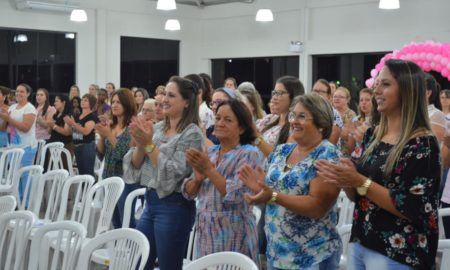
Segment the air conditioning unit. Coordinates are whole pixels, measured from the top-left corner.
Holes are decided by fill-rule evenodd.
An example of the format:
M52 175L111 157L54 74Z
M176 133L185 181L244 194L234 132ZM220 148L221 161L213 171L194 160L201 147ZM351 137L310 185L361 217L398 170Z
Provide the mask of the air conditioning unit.
M76 9L80 6L77 4L72 2L68 5L68 1L61 2L51 1L36 1L20 0L16 0L16 6L18 10L28 10L47 11L58 12L69 13L74 9Z

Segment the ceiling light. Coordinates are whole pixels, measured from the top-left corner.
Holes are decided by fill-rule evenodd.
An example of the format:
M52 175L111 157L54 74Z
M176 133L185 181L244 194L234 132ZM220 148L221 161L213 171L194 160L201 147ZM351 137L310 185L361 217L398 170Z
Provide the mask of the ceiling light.
M79 9L74 9L71 13L70 20L76 22L86 22L87 20L87 15L85 10Z
M264 22L268 22L273 21L273 14L271 10L269 9L259 9L256 15L256 21Z
M400 5L399 0L380 0L379 4L379 8L382 9L399 9L400 7Z
M65 33L65 38L68 39L75 39L75 33Z
M165 26L165 30L173 31L177 31L180 30L180 22L178 20L174 19L170 19L166 21Z
M28 40L27 35L23 34L17 34L19 35L15 35L13 39L13 40L15 43L18 42L27 42Z
M175 0L158 0L157 5L157 9L160 10L172 10L176 9L176 4Z

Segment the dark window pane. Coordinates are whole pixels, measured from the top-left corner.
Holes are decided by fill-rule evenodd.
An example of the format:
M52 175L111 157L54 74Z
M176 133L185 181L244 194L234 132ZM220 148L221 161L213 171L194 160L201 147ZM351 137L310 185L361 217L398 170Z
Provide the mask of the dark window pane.
M165 85L170 77L179 73L179 41L157 39L126 37L121 37L121 86L130 88L134 86L146 88L151 96L158 85Z
M28 84L35 90L38 88L45 88L53 94L58 93L68 93L70 87L75 81L75 38L66 38L66 33L47 31L41 31L17 29L10 29L0 28L0 84L14 89L18 84L23 82Z

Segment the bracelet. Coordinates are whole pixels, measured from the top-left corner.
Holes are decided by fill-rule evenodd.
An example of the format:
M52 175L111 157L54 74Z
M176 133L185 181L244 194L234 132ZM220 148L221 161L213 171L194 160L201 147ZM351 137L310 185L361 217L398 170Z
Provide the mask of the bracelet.
M270 203L276 203L278 194L277 192L272 192L272 194L271 199L267 202Z

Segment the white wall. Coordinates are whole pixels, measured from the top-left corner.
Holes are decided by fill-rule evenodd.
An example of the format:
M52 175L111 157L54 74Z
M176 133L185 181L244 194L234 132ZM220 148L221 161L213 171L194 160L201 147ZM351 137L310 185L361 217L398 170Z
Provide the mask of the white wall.
M155 10L156 2L147 0L82 0L82 7L87 8L89 21L81 24L70 22L67 15L48 14L18 11L13 8L9 1L0 1L0 26L22 28L77 32L77 82L85 92L89 83L96 82L102 85L109 80L119 84L120 74L120 35L181 40L180 47L180 74L210 71L210 58L223 58L296 55L288 51L290 41L304 41L306 50L300 55L300 77L308 89L311 85L311 55L320 54L386 51L397 49L412 41L422 41L431 39L443 42L450 42L450 0L401 0L401 9L388 11L378 9L378 0L256 0L253 4L235 3L208 7L200 9L180 4L175 12L163 12ZM269 23L258 23L254 20L257 8L272 8L276 21ZM164 31L164 21L170 17L177 17L183 26L181 32L172 32Z

